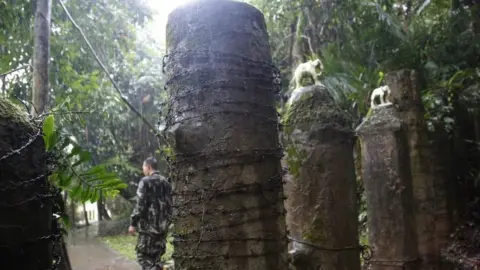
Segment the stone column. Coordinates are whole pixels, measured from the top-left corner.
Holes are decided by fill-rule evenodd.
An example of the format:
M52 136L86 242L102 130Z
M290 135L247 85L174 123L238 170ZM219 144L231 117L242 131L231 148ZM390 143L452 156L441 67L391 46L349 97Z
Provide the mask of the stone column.
M322 86L307 86L300 90L302 94L287 110L284 120L283 136L289 173L287 180L288 193L286 202L287 214L287 226L292 237L292 250L293 264L297 270L360 270L360 261L358 237L358 219L355 171L353 156L353 131L350 126L347 115L337 107L326 89Z
M393 105L372 108L372 114L356 129L361 141L363 176L368 215L368 234L369 244L373 250L373 258L369 261L372 270L418 269L418 255L416 238L413 193L411 181L409 157L405 129L399 116Z
M405 125L408 147L409 159L415 206L418 248L422 261L422 269L430 269L435 270L442 269L441 256L441 250L448 242L450 229L449 214L447 207L446 178L440 170L436 170L436 165L440 160L436 157L428 138L428 132L424 117L424 109L421 98L418 72L411 70L400 70L386 74L386 81L391 90L392 101L396 104L400 116Z
M0 98L0 211L1 215L0 222L0 264L3 268L28 270L51 269L53 260L52 247L53 240L48 238L52 233L52 197L48 177L45 148L41 132L33 121L29 120L25 112L4 98Z
M280 160L283 152L279 143L277 114L274 105L276 87L267 32L263 14L252 6L240 2L211 0L194 2L174 10L169 16L167 28L167 40L168 58L166 62L167 88L169 95L169 111L166 127L171 148L171 178L174 194L174 257L176 269L274 270L284 270L288 268L287 255L287 243L283 199L283 190Z

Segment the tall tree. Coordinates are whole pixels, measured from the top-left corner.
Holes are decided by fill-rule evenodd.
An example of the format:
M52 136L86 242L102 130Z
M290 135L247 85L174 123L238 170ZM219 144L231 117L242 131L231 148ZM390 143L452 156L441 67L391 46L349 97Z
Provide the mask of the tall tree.
M45 111L47 104L49 84L48 68L50 49L50 36L51 14L51 8L52 0L37 0L34 24L34 40L33 63L33 77L32 100L32 105L31 114L34 116L41 114Z

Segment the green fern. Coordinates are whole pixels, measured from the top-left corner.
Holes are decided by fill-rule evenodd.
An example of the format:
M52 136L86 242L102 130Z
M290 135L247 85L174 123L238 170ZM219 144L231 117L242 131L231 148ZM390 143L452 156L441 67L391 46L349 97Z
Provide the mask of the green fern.
M43 130L43 134L46 150L54 156L56 162L54 172L50 175L49 180L58 187L69 192L72 199L77 200L83 203L88 201L93 202L97 201L102 193L108 197L112 197L118 194L120 189L126 188L127 184L120 180L115 173L108 172L104 164L89 168L89 164L92 158L91 153L82 149L83 148L76 144L65 135L55 128L53 115L49 115L44 121Z

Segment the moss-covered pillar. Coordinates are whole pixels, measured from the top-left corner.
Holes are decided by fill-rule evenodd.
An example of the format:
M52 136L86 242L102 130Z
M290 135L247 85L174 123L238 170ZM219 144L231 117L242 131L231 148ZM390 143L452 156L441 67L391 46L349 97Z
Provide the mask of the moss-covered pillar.
M358 221L355 170L353 156L353 132L350 127L347 115L337 107L326 89L322 86L308 86L301 89L301 97L288 108L284 117L284 127L283 131L286 159L289 169L289 174L287 178L288 191L286 203L287 213L287 226L292 237L292 253L294 267L299 270L356 270L360 269L360 262L358 238Z
M169 16L167 27L167 46L168 56L166 60L167 90L169 94L169 112L166 123L167 137L171 146L171 178L174 194L174 260L176 269L253 270L284 270L288 268L287 253L287 244L283 198L282 172L280 162L283 151L279 142L277 114L274 105L275 93L278 88L274 80L275 69L273 68L267 32L263 14L252 6L241 2L212 0L192 2L173 11Z
M415 223L412 187L409 166L408 145L404 127L398 113L393 105L373 108L371 115L356 129L361 141L363 177L366 199L368 220L367 224L369 244L373 250L373 258L368 262L373 270L417 269L418 263L418 255L416 243Z
M419 80L419 74L413 70L404 70L387 73L386 81L390 88L392 100L397 107L401 118L405 124L409 155L409 159L415 204L416 221L419 253L422 259L422 269L441 269L441 249L446 246L448 240L450 228L449 217L447 206L446 179L440 170L436 170L436 164L440 161L436 157L428 138L428 132L424 116L424 109L421 98Z
M43 270L52 268L52 247L53 239L51 239L52 205L47 177L45 148L41 132L28 118L26 114L5 98L0 98L0 235L0 263L2 269Z

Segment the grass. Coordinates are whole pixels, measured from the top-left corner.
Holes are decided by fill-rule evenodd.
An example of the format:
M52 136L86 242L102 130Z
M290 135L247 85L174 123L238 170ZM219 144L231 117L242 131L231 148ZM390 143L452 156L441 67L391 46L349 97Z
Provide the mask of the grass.
M132 235L127 234L123 235L111 236L101 238L101 241L105 243L109 247L115 251L128 258L132 260L136 260L135 248L137 240L137 235ZM162 261L165 262L170 260L173 252L173 247L172 243L174 239L169 235L167 239L166 253L162 257Z

